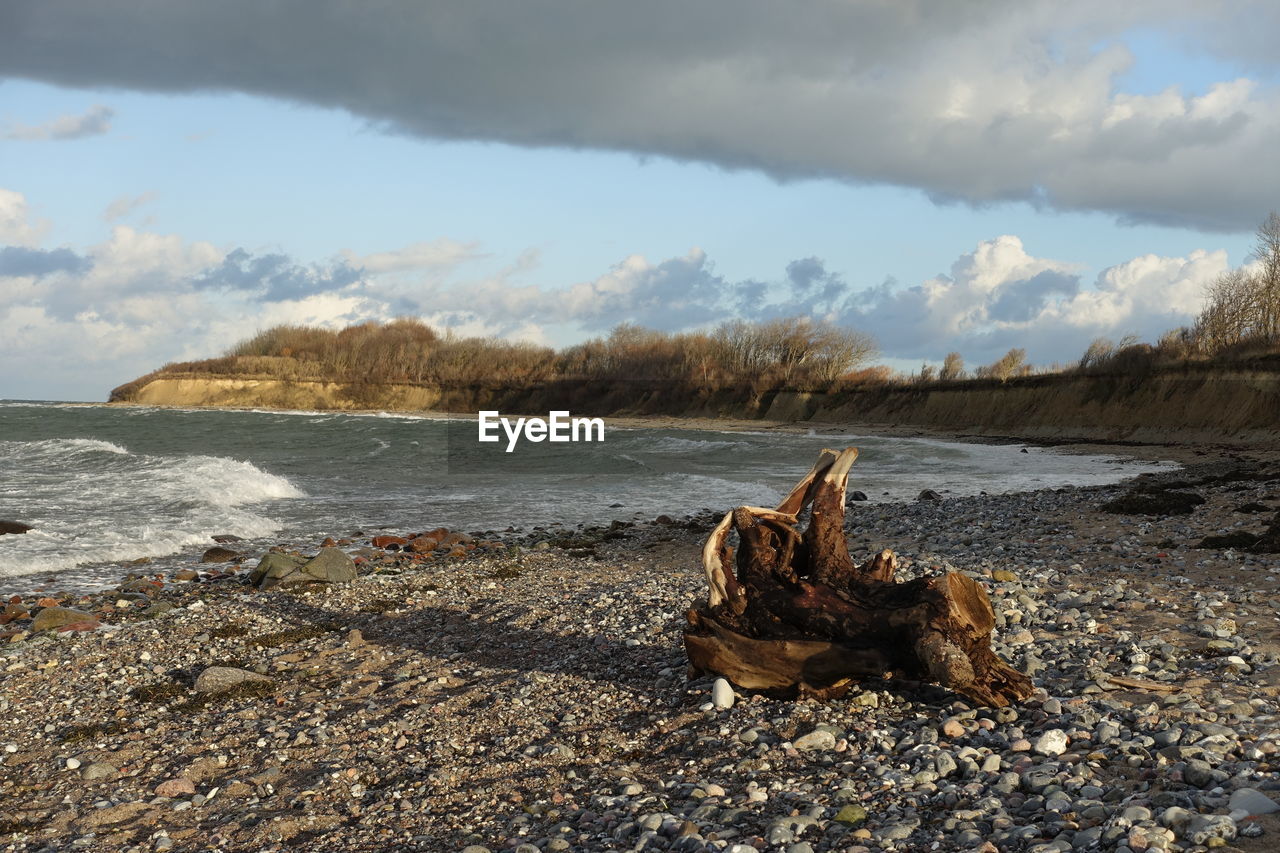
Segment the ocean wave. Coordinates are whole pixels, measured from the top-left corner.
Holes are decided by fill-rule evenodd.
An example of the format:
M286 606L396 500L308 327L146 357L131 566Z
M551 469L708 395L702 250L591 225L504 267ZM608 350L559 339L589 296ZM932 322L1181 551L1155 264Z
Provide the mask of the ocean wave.
M306 497L305 493L286 478L261 469L248 462L223 457L196 455L172 457L134 453L107 440L76 438L0 443L0 457L7 472L0 496L7 498L5 511L36 527L22 536L0 537L0 577L32 574L89 565L171 555L191 547L210 544L215 534L231 534L247 539L265 537L282 529L278 522L254 507L268 502Z

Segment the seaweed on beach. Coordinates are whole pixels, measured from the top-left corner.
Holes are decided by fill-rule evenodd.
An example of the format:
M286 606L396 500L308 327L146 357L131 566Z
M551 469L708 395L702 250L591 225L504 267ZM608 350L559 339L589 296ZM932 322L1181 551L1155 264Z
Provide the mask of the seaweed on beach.
M323 636L336 630L341 626L328 622L292 628L260 635L253 637L246 641L250 645L258 646L264 648L274 648Z
M1166 489L1141 489L1127 493L1104 504L1100 507L1102 511L1115 514L1165 516L1190 514L1194 508L1205 503L1205 499L1199 494Z

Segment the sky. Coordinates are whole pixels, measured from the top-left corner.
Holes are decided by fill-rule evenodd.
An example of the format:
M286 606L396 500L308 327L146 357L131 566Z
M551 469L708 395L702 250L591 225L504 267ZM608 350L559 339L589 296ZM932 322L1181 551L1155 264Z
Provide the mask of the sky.
M411 315L455 331L566 346L630 322L672 332L708 328L726 320L811 316L872 334L885 364L908 371L958 350L972 367L1021 346L1035 364L1071 363L1096 336L1153 338L1196 317L1205 286L1227 269L1249 262L1254 230L1280 202L1280 3L1244 0L1098 2L870 0L652 0L646 3L257 0L8 0L0 6L0 399L104 400L112 388L168 362L216 356L257 331L282 322L332 326Z

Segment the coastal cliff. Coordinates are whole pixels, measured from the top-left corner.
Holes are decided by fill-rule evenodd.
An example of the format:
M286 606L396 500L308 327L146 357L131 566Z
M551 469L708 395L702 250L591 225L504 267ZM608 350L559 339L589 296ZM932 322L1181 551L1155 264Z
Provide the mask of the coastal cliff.
M156 373L114 390L112 402L162 406L468 412L489 408L512 413L535 413L567 408L576 414L627 417L664 416L911 428L970 434L1060 440L1273 444L1280 440L1280 364L1265 360L1242 366L1190 363L1142 375L1054 374L1001 381L977 380L943 383L867 385L838 391L752 390L744 387L706 390L678 383L587 381L555 381L530 385L437 387L407 384L352 384L329 381L190 373Z

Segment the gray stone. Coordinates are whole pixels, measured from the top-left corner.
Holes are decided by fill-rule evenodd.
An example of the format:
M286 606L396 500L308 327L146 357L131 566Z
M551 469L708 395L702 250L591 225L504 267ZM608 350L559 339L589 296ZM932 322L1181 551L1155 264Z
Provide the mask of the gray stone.
M251 671L232 667L214 666L205 669L198 677L193 688L199 693L220 693L247 683L274 683L273 679Z
M116 777L119 771L116 767L108 763L102 762L96 762L90 764L82 769L80 774L82 778L88 781L94 781Z
M273 552L266 553L250 575L250 581L261 590L307 583L339 583L348 582L357 578L357 571L353 560L342 549L329 547L321 549L317 555L309 559L298 555Z
M831 750L835 747L836 739L833 733L821 729L817 729L797 739L792 743L796 749L802 751Z
M1264 815L1280 811L1280 805L1262 792L1253 788L1241 788L1232 793L1229 802L1229 808L1233 811L1240 810L1247 811L1250 816Z
M1185 839L1194 844L1207 844L1211 838L1219 838L1230 840L1236 836L1237 830L1235 823L1228 815L1196 815L1192 820L1185 833Z
M875 837L881 840L900 840L908 838L916 829L919 825L919 819L911 819L900 822L889 824L874 832Z
M716 679L713 684L711 692L712 702L717 709L723 710L731 708L736 700L731 686L727 680L721 677Z
M357 576L357 571L353 560L345 552L338 548L330 547L321 549L317 555L305 563L301 569L303 573L323 583L342 583L354 580Z

